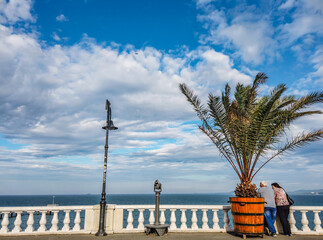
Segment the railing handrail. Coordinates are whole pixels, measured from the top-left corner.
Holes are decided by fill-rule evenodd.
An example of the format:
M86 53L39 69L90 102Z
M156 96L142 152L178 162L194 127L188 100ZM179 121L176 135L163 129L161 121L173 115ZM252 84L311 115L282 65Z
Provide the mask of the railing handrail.
M319 211L323 211L323 206L291 206L290 209L293 210L306 210L313 211L317 210Z
M0 212L5 212L26 211L39 211L58 210L81 210L92 209L93 207L93 205L76 205L74 206L38 206L20 207L0 207Z
M222 209L226 209L224 210L230 209L230 206L228 205L160 205L159 209L217 209L221 210ZM133 205L115 205L115 209L154 209L155 207L155 205L137 205L131 204Z

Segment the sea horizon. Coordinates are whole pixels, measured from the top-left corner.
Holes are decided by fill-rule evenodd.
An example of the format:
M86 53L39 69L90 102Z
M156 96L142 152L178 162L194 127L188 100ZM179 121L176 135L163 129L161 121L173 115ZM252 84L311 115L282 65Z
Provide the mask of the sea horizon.
M0 195L0 207L27 206L46 206L53 203L63 206L76 205L95 205L99 204L101 198L101 194L48 194L44 195ZM165 205L229 205L228 201L230 197L235 196L232 194L206 193L202 194L188 193L178 194L170 193L161 194L160 200L160 204ZM107 204L128 205L148 205L155 204L155 193L147 194L122 194L107 194L106 197ZM290 196L295 200L295 206L323 206L323 195L312 195L306 194L295 195L291 193Z

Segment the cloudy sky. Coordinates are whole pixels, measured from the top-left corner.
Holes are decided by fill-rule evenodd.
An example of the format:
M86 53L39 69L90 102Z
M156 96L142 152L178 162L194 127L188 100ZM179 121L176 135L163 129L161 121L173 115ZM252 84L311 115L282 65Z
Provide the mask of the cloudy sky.
M267 73L269 79L262 89L263 93L280 83L287 83L288 93L298 96L323 88L323 0L238 1L186 0L138 0L101 1L97 0L0 0L0 194L100 194L102 181L105 133L101 128L106 121L105 100L110 99L113 121L120 129L109 133L109 147L107 193L152 193L153 180L160 179L165 193L208 193L233 191L238 180L234 172L212 144L197 128L197 117L178 89L178 84L184 82L196 90L202 97L211 92L219 94L227 82L233 87L238 82L249 84L258 71ZM323 176L322 141L274 160L259 172L256 183L261 180L276 181L289 190L322 188ZM322 128L322 114L295 122L290 129L293 133L314 129ZM323 109L318 104L315 109Z

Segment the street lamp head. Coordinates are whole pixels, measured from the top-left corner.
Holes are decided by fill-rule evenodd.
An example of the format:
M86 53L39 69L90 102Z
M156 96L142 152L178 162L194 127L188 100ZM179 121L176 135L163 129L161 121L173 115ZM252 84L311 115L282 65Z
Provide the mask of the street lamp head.
M108 127L108 130L116 130L119 128L115 126L114 125L112 120L110 120L108 126L103 126L102 129L106 130Z
M111 119L109 122L109 130L117 130L118 128L119 127L114 126L113 122Z

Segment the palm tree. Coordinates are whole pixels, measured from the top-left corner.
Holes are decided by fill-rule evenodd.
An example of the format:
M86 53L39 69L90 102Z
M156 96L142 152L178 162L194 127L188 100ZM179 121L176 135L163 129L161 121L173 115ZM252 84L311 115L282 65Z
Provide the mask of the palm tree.
M299 98L292 96L282 96L287 89L285 84L281 84L274 88L269 95L260 97L258 94L260 85L266 82L267 75L263 73L258 73L254 80L252 85L245 86L239 82L236 87L233 100L230 99L230 86L226 84L225 89L221 96L216 96L210 93L208 97L207 106L202 105L197 95L184 84L180 84L180 89L187 99L193 105L198 117L201 121L200 130L207 135L219 150L221 155L225 157L239 177L240 181L235 191L236 197L257 197L257 190L256 185L251 182L256 174L271 160L289 150L293 150L298 147L302 147L307 143L321 139L323 136L323 129L299 134L288 139L285 131L291 122L302 117L314 114L321 114L321 111L305 110L306 108L315 103L323 101L323 92L314 92L306 96Z

